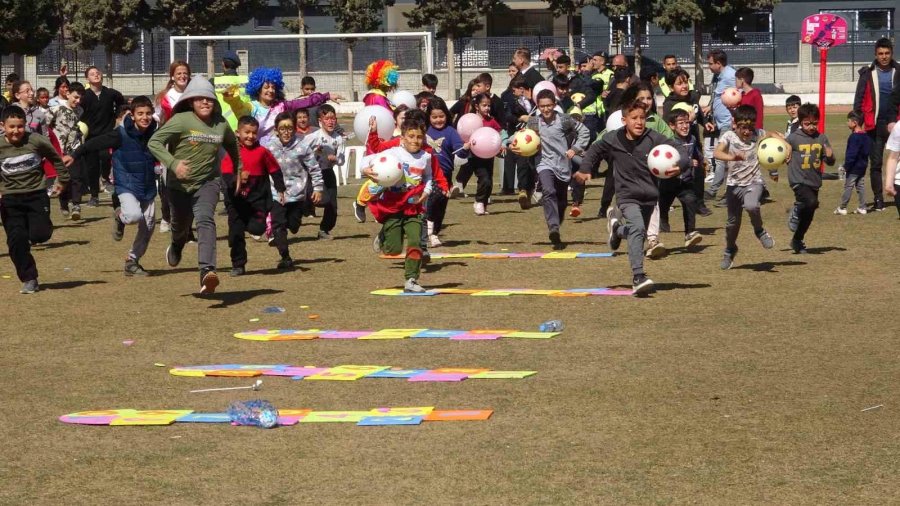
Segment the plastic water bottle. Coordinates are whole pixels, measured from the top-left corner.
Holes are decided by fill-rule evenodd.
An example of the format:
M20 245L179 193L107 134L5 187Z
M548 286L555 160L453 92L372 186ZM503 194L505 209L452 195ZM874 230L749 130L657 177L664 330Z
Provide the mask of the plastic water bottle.
M564 326L562 320L550 320L542 323L539 327L539 332L559 332L563 330Z
M251 400L249 401L236 401L229 405L227 413L232 422L238 425L246 425L255 426L263 428L271 428L276 426L278 413L276 408L270 402L263 400Z

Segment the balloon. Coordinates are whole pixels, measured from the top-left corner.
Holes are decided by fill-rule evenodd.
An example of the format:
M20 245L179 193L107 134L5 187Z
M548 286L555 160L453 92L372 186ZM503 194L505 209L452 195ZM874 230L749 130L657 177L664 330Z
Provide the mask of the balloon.
M417 103L414 95L412 92L405 90L398 90L393 93L390 99L391 103L395 108L402 104L402 105L406 105L409 109L417 109Z
M382 106L370 105L363 108L356 116L353 123L353 128L357 137L361 142L365 142L368 137L369 131L369 120L373 115L376 119L378 137L385 140L389 140L393 135L394 129L394 121L392 113L386 108Z
M622 118L622 113L620 109L610 114L606 122L606 131L610 131L621 128L625 125Z
M501 151L501 138L499 133L491 127L481 127L473 132L470 139L470 150L477 158L487 159L495 156Z
M457 127L456 128L463 142L468 142L475 131L483 127L483 119L479 115L472 113L467 113L460 117L457 123Z
M532 91L532 96L534 101L537 102L538 98L538 93L543 90L547 89L553 92L554 96L558 96L557 90L555 86L552 82L548 81L541 81L535 85Z

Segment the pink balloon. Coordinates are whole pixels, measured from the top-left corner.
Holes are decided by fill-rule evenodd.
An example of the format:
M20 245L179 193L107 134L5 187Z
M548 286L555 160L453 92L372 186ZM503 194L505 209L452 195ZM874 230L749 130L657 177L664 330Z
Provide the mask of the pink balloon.
M547 89L553 92L554 96L558 96L558 92L555 86L552 82L548 81L541 81L534 86L532 93L533 101L537 102L537 97L539 92L545 89Z
M481 127L473 132L470 139L470 150L476 157L486 159L496 156L501 151L501 138L499 133L491 127Z
M463 142L468 142L473 133L478 129L483 127L483 119L479 115L472 113L467 113L460 117L457 123L457 130Z

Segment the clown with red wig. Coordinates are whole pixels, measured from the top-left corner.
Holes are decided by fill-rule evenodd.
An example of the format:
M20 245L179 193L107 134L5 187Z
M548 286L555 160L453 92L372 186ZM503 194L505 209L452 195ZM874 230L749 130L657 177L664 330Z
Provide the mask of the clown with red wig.
M394 63L389 60L379 60L368 65L365 75L365 81L369 90L364 97L363 101L366 106L373 105L383 106L392 112L392 106L386 94L396 88L399 78L398 68Z

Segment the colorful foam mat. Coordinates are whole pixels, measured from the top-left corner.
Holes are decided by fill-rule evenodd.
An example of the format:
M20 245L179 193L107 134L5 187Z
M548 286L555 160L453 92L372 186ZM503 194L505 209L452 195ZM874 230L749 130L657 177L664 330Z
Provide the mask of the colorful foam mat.
M431 260L450 259L555 259L575 259L598 258L609 258L614 256L612 252L598 253L570 252L496 252L470 253L455 253L431 252L430 255ZM406 257L402 254L393 255L383 254L379 258L386 259L403 259Z
M455 368L451 367L432 369L406 369L387 366L355 365L342 365L334 367L299 366L281 364L269 365L247 364L217 364L213 365L178 366L169 370L171 375L190 377L242 377L275 376L289 377L295 380L353 381L365 378L381 379L386 378L405 379L410 382L457 382L469 379L521 379L534 375L537 371L501 371L482 368Z
M303 423L353 423L359 426L418 425L424 422L457 421L486 421L494 412L489 409L438 410L433 407L384 407L358 411L322 411L310 409L278 409L278 426L288 426ZM117 426L149 426L170 425L176 423L214 423L234 425L226 412L207 413L190 410L155 410L109 409L76 412L59 417L59 421L69 424Z
M257 341L283 341L325 339L345 340L349 339L368 340L385 340L415 338L413 339L427 338L431 339L440 338L458 341L485 340L496 340L502 338L547 339L557 336L561 332L534 332L504 329L485 329L463 330L440 329L410 328L408 329L385 329L374 331L365 330L361 331L330 330L312 329L305 330L285 329L261 329L235 333L234 337L241 339Z
M422 293L411 293L397 288L375 290L369 293L374 295L389 296L425 296L448 295L491 296L534 295L557 297L619 296L633 296L632 290L624 289L601 288L553 289L548 290L517 288L493 289L467 289L445 288L432 289Z

